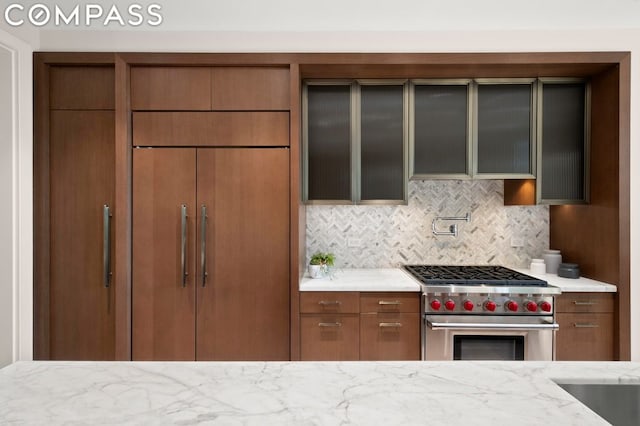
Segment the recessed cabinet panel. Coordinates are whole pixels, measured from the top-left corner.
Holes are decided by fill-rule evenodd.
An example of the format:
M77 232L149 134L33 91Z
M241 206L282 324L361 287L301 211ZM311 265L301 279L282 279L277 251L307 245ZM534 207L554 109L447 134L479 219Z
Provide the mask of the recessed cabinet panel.
M131 110L211 110L211 69L204 67L131 67Z
M308 194L308 200L351 200L351 89L349 85L307 85L307 114Z
M477 174L494 175L532 176L532 160L531 156L533 139L532 134L532 84L479 84L477 90L477 145L476 170Z
M361 85L360 114L361 190L361 200L403 200L405 180L404 167L404 145L405 137L404 114L404 85Z
M571 83L567 84L543 84L542 91L542 122L540 138L541 148L541 163L539 179L539 194L542 202L555 203L581 202L585 201L585 156L586 148L585 116L586 92L584 83Z
M457 85L428 84L414 86L413 121L413 168L412 177L434 177L434 175L469 175L468 164L468 125L469 108L468 101L468 85Z

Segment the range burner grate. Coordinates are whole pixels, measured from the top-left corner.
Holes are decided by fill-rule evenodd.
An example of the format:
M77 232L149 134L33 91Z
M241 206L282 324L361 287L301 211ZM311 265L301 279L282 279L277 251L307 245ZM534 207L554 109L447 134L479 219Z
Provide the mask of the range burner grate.
M425 284L438 285L468 285L523 286L535 286L544 287L548 285L546 281L500 266L480 266L430 265L404 265L405 269L421 282Z

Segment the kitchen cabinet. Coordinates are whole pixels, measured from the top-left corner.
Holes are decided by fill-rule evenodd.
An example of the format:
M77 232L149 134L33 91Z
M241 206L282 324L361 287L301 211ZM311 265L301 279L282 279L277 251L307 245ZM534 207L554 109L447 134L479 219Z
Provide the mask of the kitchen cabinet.
M301 360L420 360L420 299L418 293L393 293L325 292L302 292L300 296L301 352Z
M115 356L115 313L113 307L114 289L111 282L113 245L111 245L114 204L115 164L114 68L107 66L50 66L48 70L48 87L36 86L37 99L48 101L48 119L40 122L40 132L46 132L48 139L38 138L35 149L39 153L36 167L42 180L36 180L35 193L37 222L35 251L34 338L34 359L67 360L113 360Z
M289 71L288 67L206 67L151 66L147 67L131 67L131 110L168 111L207 111L211 110L230 111L248 111L279 110L288 111L290 106Z
M408 84L403 80L361 80L340 82L326 81L307 81L304 85L303 107L304 183L304 199L311 203L346 204L352 203L359 204L404 204L407 200L408 106Z
M471 177L471 91L470 80L412 80L410 95L410 178L415 179L432 179L436 178L463 179Z
M411 293L361 293L360 300L360 360L420 360L420 299L418 295Z
M556 320L560 327L556 336L557 347L556 354L556 359L560 361L607 361L614 360L614 293L565 293L557 298L556 307Z
M519 79L500 81L478 79L477 90L474 125L475 129L474 164L473 177L490 179L511 178L534 178L535 150L535 79Z
M287 360L289 355L289 153L287 148L140 148L133 151L133 234L132 343L134 360Z
M537 202L544 204L569 204L588 202L588 170L586 166L589 162L588 124L589 109L587 84L582 80L552 79L541 79L539 86L539 128L538 133L539 161L537 177Z

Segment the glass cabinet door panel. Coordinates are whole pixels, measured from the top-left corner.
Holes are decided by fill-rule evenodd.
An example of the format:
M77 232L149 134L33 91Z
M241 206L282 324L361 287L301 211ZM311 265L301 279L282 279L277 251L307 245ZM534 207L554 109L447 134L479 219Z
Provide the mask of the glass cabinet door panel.
M563 84L543 84L542 93L541 174L541 200L574 200L581 201L585 199L585 83L567 83Z
M405 141L404 110L404 85L360 85L360 120L361 186L361 200L404 200L405 185L404 160Z
M454 174L459 175L470 174L467 166L468 152L468 85L440 85L414 85L413 156L413 175L445 175Z
M532 175L532 163L531 159L532 143L532 84L479 84L477 94L477 174Z
M351 200L351 89L349 85L307 85L307 110L308 196L308 200Z

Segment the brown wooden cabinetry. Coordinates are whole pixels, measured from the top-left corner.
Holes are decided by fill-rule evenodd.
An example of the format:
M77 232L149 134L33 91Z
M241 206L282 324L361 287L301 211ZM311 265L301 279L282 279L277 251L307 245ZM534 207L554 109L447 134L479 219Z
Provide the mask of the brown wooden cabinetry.
M133 328L133 360L289 360L289 187L288 174L289 154L287 149L213 148L153 148L134 150L133 167Z
M300 294L301 330L301 360L420 360L420 300L418 294L411 293L306 292Z
M40 176L35 188L37 221L35 256L37 268L35 278L35 320L34 358L58 360L113 360L115 356L115 313L113 304L114 292L111 280L112 264L108 263L112 256L112 213L114 209L115 154L114 143L115 122L114 111L113 66L51 66L39 71L50 77L36 86L36 95L46 111L48 119L39 121L39 132L49 137L36 139L36 168Z
M178 111L201 111L206 110L229 111L256 111L277 110L288 111L290 107L289 67L167 67L133 67L131 71L131 106L133 110Z
M558 297L556 307L556 318L560 327L556 337L557 341L556 359L560 361L599 361L614 360L614 294L608 293L565 293Z

